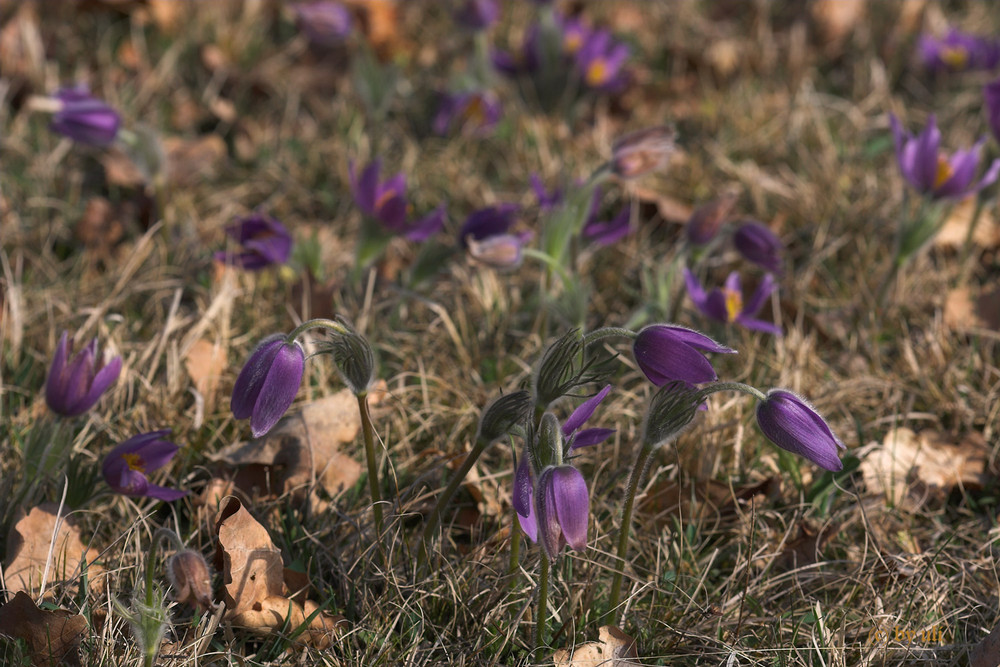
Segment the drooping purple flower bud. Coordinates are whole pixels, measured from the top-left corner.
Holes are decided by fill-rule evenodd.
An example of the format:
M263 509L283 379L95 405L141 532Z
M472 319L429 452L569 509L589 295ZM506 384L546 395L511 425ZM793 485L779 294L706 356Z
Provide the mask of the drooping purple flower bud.
M773 273L781 274L781 255L783 247L779 238L763 223L755 221L746 221L739 226L733 235L733 243L738 252L747 260Z
M445 94L433 123L433 129L435 133L442 136L457 130L464 136L482 137L489 134L500 120L502 112L499 99L492 91L483 90L454 94Z
M259 437L267 433L278 421L288 409L298 392L305 365L304 351L297 343L287 341L283 335L277 334L262 341L251 354L236 380L231 401L231 408L235 419L249 418L253 437Z
M623 136L615 142L612 148L612 172L622 179L633 179L650 172L665 167L676 149L676 129L665 126L657 126L636 131Z
M120 356L114 356L106 365L97 347L96 338L67 362L72 344L65 330L61 335L49 372L46 383L46 402L52 411L64 417L74 417L86 413L97 403L103 393L117 381L122 367L122 360Z
M234 265L249 271L258 271L270 266L284 264L290 256L292 248L292 238L285 226L276 219L260 213L255 213L250 216L238 219L226 227L225 232L228 237L242 246L242 251L235 254L224 251L216 252L214 256L217 261Z
M80 143L101 147L111 144L116 137L121 123L121 118L118 112L104 102L90 95L89 90L84 84L69 88L64 88L56 92L55 97L63 106L53 117L50 127L53 131Z
M538 540L550 561L556 558L564 545L569 545L572 549L581 551L586 549L589 517L589 494L584 477L580 471L570 465L548 466L539 476L536 501L536 516L538 528Z
M119 444L108 454L103 463L102 472L105 480L112 489L121 494L136 497L151 497L167 502L171 502L187 495L187 491L181 491L156 485L149 482L148 474L166 465L179 450L178 445L165 439L171 430L165 429L135 436Z
M756 411L757 423L763 434L778 447L808 459L822 468L832 471L840 471L843 465L838 455L838 449L847 449L842 442L835 436L827 423L806 400L787 390L771 389L763 400L758 403Z
M890 123L894 138L897 160L904 178L919 192L933 199L947 198L960 199L994 183L1000 175L1000 158L994 160L980 180L975 179L981 160L981 150L986 138L980 139L971 149L957 151L950 157L940 150L940 133L933 115L929 118L927 126L921 134L915 137L905 132L896 115L890 115Z
M688 294L695 306L708 317L724 323L737 323L747 328L781 336L781 327L755 317L764 305L767 299L777 286L771 273L766 274L751 297L744 302L741 280L738 272L730 273L723 288L716 288L706 293L696 276L686 267L684 273Z
M1000 144L1000 78L984 87L984 97L987 113L989 126L996 141Z
M350 12L343 4L329 0L318 0L320 1L296 3L291 6L296 15L296 20L300 30L304 33L311 44L317 47L326 48L342 44L350 34L353 24L353 20Z
M645 327L639 331L633 343L633 355L639 367L650 381L659 387L674 380L695 384L713 381L718 377L711 364L701 352L726 353L737 353L734 349L722 345L705 335L680 326L665 324L653 324Z
M737 193L727 193L722 196L699 207L693 212L688 221L686 227L687 238L690 243L697 246L705 245L714 239L732 211L738 198Z

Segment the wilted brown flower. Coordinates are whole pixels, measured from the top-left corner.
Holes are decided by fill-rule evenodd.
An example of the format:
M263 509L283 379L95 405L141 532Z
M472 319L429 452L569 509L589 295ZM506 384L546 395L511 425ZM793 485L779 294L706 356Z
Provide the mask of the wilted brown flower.
M623 179L632 179L663 167L667 164L676 147L676 129L668 126L655 126L630 133L622 137L615 142L612 149L612 172Z

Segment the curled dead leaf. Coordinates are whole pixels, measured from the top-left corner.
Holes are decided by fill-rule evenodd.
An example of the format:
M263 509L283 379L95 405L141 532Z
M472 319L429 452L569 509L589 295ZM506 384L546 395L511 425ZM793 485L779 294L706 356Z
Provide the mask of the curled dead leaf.
M943 314L943 321L950 328L956 331L969 332L981 329L996 331L1000 331L1000 286L993 288L983 288L961 287L950 290L946 296Z
M978 247L989 250L1000 247L1000 223L997 219L996 210L987 205L977 212L977 195L970 195L956 204L950 211L941 228L935 236L933 242L936 247L943 248L958 249L963 247L974 222L972 241Z
M638 667L639 663L632 660L638 658L636 643L634 639L615 626L602 626L599 630L599 641L593 642L587 642L572 649L563 649L556 651L553 655L554 667Z
M47 611L39 609L26 593L18 591L10 601L0 607L0 635L22 640L26 643L31 653L32 666L56 665L80 666L79 645L87 631L88 625L84 616L64 610Z
M40 589L47 563L46 597L52 596L52 586L64 586L71 595L75 595L82 572L86 572L89 588L102 591L105 584L104 568L96 562L99 557L98 550L87 547L81 539L79 529L72 518L64 511L60 517L58 505L54 503L46 503L32 509L15 523L8 537L8 562L4 569L5 579L8 591L36 594Z

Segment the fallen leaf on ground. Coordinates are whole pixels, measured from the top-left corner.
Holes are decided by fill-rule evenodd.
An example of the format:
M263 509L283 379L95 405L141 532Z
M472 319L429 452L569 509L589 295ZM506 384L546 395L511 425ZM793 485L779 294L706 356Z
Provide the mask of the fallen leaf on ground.
M638 667L639 663L630 659L638 658L635 640L615 626L602 626L599 630L599 641L583 643L574 649L563 649L556 651L553 655L554 667Z
M315 480L332 497L353 486L361 476L363 465L341 450L342 446L354 442L360 428L360 416L356 397L346 388L334 394L304 405L297 411L285 417L265 436L246 442L235 444L211 456L212 460L239 468L235 483L252 497L255 485L259 493L270 495L293 493L303 499ZM383 380L369 394L369 404L375 407L383 398L386 386Z
M81 574L81 565L85 564L89 587L94 590L103 591L105 580L103 574L104 568L95 562L100 556L96 549L85 547L73 519L64 512L59 522L58 507L55 503L46 503L32 509L15 523L8 537L8 562L4 569L4 573L7 589L11 592L23 591L33 595L39 591L46 566L52 553L46 580L46 597L52 596L53 586L65 586L68 593L75 596Z
M226 144L218 134L210 134L194 139L186 139L178 137L167 137L162 140L167 159L166 170L168 182L175 186L193 186L215 178L227 156Z
M264 634L297 629L319 606L307 599L303 605L287 597L282 556L271 540L267 531L245 508L239 500L231 497L223 508L217 524L218 546L217 558L221 561L224 589L223 601L226 607L226 618L231 625L248 629L260 634ZM301 640L317 648L327 648L331 642L331 635L344 624L345 618L320 611L309 624L308 631L299 636Z
M1000 331L1000 286L992 289L982 289L967 287L961 287L950 290L946 296L943 314L944 323L953 330L960 331L968 331L976 329L988 329L994 331Z
M28 594L18 591L10 601L0 607L0 635L25 641L31 653L31 665L39 667L48 666L53 664L75 666L80 665L78 650L80 642L89 627L84 616L64 610L49 611L39 609Z
M973 490L981 489L988 480L987 462L990 455L990 448L981 434L972 432L959 439L931 430L924 430L918 434L907 428L899 428L887 433L882 444L871 451L860 464L866 486L873 493L884 494L889 501L915 509L921 506L932 497L942 500L956 485Z
M825 45L828 54L833 54L842 50L843 43L859 23L864 20L867 10L867 0L815 0L810 9L811 17L815 25L820 38Z
M976 214L976 195L971 195L955 205L949 213L943 225L934 238L933 242L936 247L957 249L964 246L971 225ZM987 205L981 210L973 232L972 243L984 249L994 249L1000 246L1000 225L994 211Z
M969 667L1000 667L1000 623L989 634L973 647L969 659Z
M206 401L206 410L211 412L211 407L214 402L220 380L227 365L227 350L222 344L204 339L199 339L191 345L185 358L185 368L196 389Z

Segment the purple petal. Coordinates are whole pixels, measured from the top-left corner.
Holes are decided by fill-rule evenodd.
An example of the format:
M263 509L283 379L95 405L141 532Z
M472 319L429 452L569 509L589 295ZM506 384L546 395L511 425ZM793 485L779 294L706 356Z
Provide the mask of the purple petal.
M46 385L46 400L51 409L57 405L62 405L62 388L64 384L63 377L65 370L69 347L68 334L64 329L61 335L50 367Z
M976 170L980 161L980 153L984 140L980 140L976 145L969 149L956 151L948 161L951 176L933 190L935 197L956 197L967 193L975 177Z
M537 487L536 504L538 531L538 541L541 545L547 557L551 560L555 559L561 549L563 538L559 518L556 507L556 495L553 481L555 468L551 466L540 473Z
M381 166L381 159L376 159L364 169L354 188L354 194L356 202L361 210L367 215L373 217L377 215L376 202L379 174Z
M741 314L751 316L756 314L763 306L775 289L777 285L772 274L765 274L757 288L749 300L745 302Z
M576 433L571 442L571 449L576 449L595 445L601 443L616 432L616 429L602 428L591 428L584 429Z
M418 242L423 242L441 230L445 221L445 207L442 205L423 218L413 223L410 230L405 234L405 238L411 241Z
M142 495L160 500L166 502L172 502L188 495L189 491L183 491L172 489L149 483L145 491Z
M599 392L578 406L566 421L562 424L562 432L565 437L569 437L574 432L580 428L592 415L598 406L611 391L612 387L609 383Z
M234 385L231 401L231 409L236 419L244 419L251 416L265 380L284 338L283 334L275 334L263 340L251 354L241 371Z
M133 452L140 456L144 463L145 469L147 473L157 470L167 464L176 454L179 450L179 445L167 440L158 439L143 446Z
M553 469L551 485L555 511L564 539L572 549L581 551L586 549L589 518L589 493L582 472L571 466L561 466Z
M933 190L937 174L940 139L940 132L936 125L935 115L931 114L928 120L928 124L924 131L917 137L915 145L915 153L913 157L914 176L922 191L929 192Z
M730 353L735 354L736 350L723 345L711 338L694 330L675 325L650 325L647 329L653 327L659 327L670 330L667 334L671 340L678 340L697 349L708 352L719 353Z
M998 177L1000 174L1000 158L994 160L982 178L973 189L972 192L977 192L983 188L987 187L997 181Z
M396 233L400 233L405 229L406 223L408 204L406 200L401 196L397 194L388 198L384 201L379 202L375 216L386 229Z
M304 351L297 343L282 343L278 349L263 381L250 418L251 431L254 437L259 437L267 433L285 413L297 395L304 369Z
M758 426L767 438L779 447L808 459L822 468L837 472L843 468L838 455L838 448L844 448L843 443L835 436L826 422L805 400L790 392L784 390L772 389L763 401L759 402L756 411Z
M739 315L735 321L745 328L771 334L782 337L783 333L781 327L775 324L749 316Z
M106 390L116 382L120 374L122 364L122 360L120 356L116 356L100 369L94 377L89 390L81 403L87 405L87 410L95 405Z

